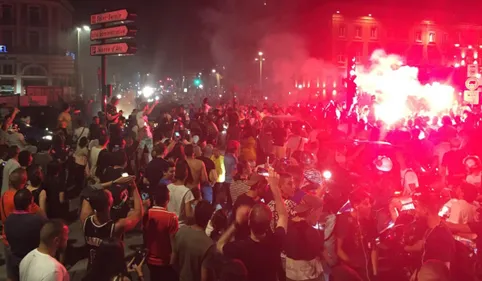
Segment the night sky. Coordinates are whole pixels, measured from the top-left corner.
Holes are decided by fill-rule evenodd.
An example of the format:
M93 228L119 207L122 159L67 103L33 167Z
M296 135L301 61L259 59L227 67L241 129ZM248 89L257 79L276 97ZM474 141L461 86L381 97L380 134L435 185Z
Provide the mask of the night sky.
M183 66L185 71L198 71L202 68L212 66L208 39L203 35L202 22L200 15L203 10L213 5L212 1L198 0L78 0L71 0L76 10L74 17L75 25L88 24L90 15L105 10L113 10L121 8L127 8L137 13L138 19L135 24L139 31L136 40L138 51L136 56L129 58L109 58L109 64L116 68L118 61L120 69L116 71L127 72L133 68L142 72L157 72L165 74L178 74Z
M478 8L473 4L481 1L473 0L426 0L422 1L416 0L292 0L71 0L76 10L74 17L76 26L88 23L90 14L112 9L129 8L138 14L136 25L139 31L136 41L138 48L138 55L131 57L109 58L109 72L127 76L136 71L177 76L181 73L186 75L215 67L218 63L237 70L236 76L249 76L256 72L253 66L253 57L264 44L269 45L265 39L271 34L289 33L293 35L305 36L315 29L323 29L323 26L309 26L303 23L305 15L324 2L338 1L358 3L381 3L391 5L403 5L417 9L422 5L426 8L432 5L438 9L449 9L455 12L466 13L468 7ZM317 56L316 51L307 49L309 56ZM282 53L282 46L272 52ZM284 43L297 46L293 40Z

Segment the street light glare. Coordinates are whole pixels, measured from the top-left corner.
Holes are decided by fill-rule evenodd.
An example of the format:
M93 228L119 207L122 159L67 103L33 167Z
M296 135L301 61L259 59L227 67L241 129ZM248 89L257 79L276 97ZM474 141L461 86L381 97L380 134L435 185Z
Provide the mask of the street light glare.
M78 27L75 29L79 32L82 30L80 29L82 28Z
M259 51L261 52L258 52L259 57L260 56L263 56L263 52Z
M84 31L90 31L91 30L89 26L85 25L83 27Z
M145 86L142 91L142 95L143 94L145 98L149 98L154 92L155 91L154 88L153 88L149 86Z
M212 69L212 73L216 73L216 70L214 69Z

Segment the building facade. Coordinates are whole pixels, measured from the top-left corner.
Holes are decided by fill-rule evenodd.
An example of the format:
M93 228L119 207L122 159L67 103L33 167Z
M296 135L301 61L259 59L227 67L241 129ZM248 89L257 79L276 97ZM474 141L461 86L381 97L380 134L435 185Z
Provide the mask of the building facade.
M72 22L73 6L66 0L0 0L0 94L7 94L17 93L24 94L27 86L49 86L63 88L72 87L75 83L74 55L68 51L72 30Z
M363 64L368 63L371 55L377 49L382 49L389 53L397 54L405 59L406 64L422 67L457 67L469 64L478 64L482 63L478 53L482 51L482 21L465 17L461 17L461 13L455 13L449 10L425 9L409 9L401 7L356 5L349 5L341 3L328 5L327 9L330 13L331 47L330 53L331 61L342 67L346 66L348 59L355 57L357 62Z

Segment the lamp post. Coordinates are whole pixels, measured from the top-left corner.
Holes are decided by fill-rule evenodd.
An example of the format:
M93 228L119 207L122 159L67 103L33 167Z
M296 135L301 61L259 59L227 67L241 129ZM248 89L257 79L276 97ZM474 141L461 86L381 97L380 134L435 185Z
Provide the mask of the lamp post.
M83 93L83 76L80 65L80 58L81 38L81 32L90 32L90 27L86 25L81 26L83 27L78 27L76 28L77 34L77 45L75 63L76 63L77 81L77 93L79 96L82 91Z
M263 78L263 73L262 75L263 69L263 61L265 60L263 56L263 52L259 51L258 54L259 57L255 59L255 61L259 61L259 86L260 90L262 90Z
M216 71L216 69L212 69L212 72L216 79L216 83L218 90L219 92L220 90L220 76L219 72Z

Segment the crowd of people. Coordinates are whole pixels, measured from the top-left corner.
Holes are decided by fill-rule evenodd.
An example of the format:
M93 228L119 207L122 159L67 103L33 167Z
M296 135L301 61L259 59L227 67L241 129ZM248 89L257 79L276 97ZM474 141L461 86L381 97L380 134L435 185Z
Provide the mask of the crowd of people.
M150 280L208 281L213 280L288 281L353 280L385 280L382 270L378 237L388 220L395 223L409 213L419 218L421 235L414 241L403 245L403 252L418 257L415 280L460 280L460 263L454 233L465 237L471 233L482 234L477 211L481 193L482 166L477 141L480 131L476 114L469 111L433 120L418 116L389 126L378 120L371 120L365 109L349 112L341 106L298 104L285 108L275 105L259 108L232 103L211 107L206 98L200 106L164 108L154 117L158 103L143 103L128 116L118 109L118 98L112 97L105 112L94 117L89 126L83 121L71 117L69 104L63 107L50 147L44 148L14 141L16 114L23 114L14 108L3 120L0 141L3 164L0 210L8 280L34 281L41 280L69 280L69 274L65 268L69 223L80 221L85 239L87 266L83 280L144 280L143 267L148 269ZM144 248L127 262L124 253L124 237L127 232L142 232ZM453 194L444 209L447 221L438 214L445 202L439 199L444 190ZM80 209L72 215L68 203L80 199ZM344 212L341 205L348 200L350 205ZM482 235L474 240L482 248Z

